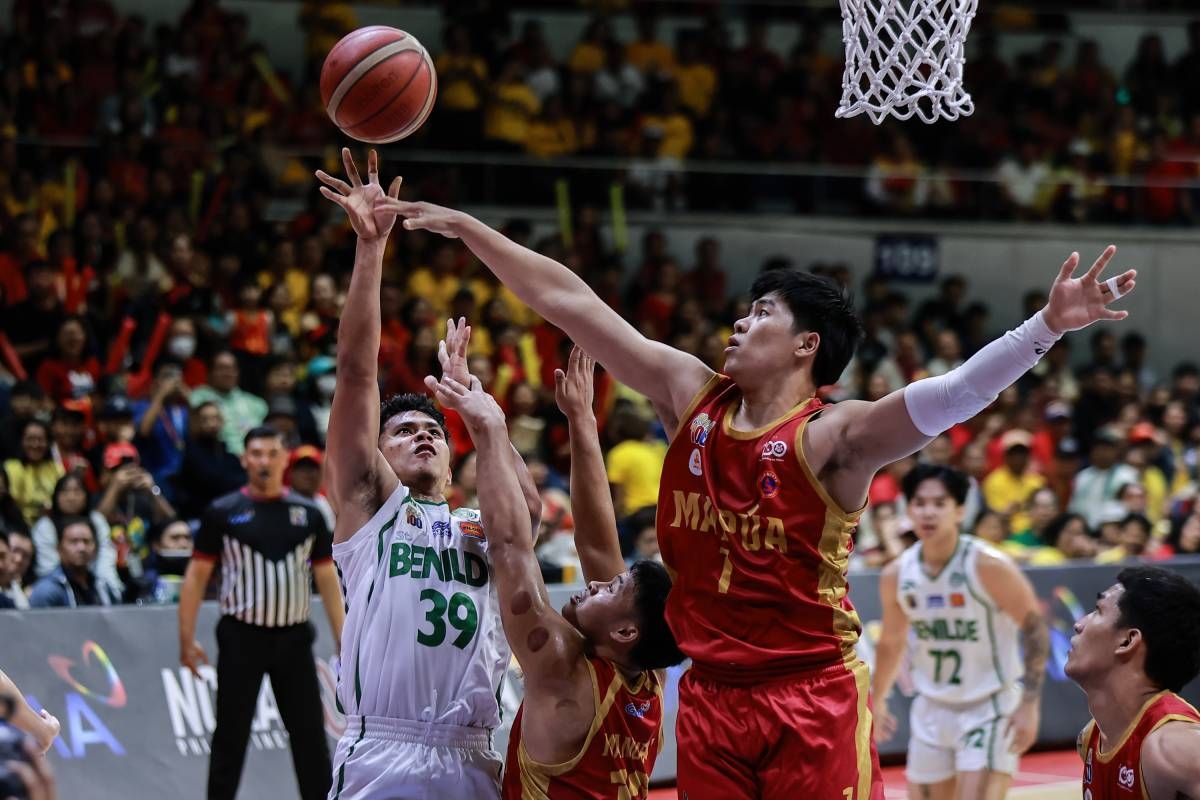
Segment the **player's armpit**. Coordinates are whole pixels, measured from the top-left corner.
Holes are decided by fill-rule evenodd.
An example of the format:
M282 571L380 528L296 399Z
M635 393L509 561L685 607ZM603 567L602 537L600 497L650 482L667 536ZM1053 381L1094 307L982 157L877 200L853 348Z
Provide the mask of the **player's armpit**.
M1200 798L1200 761L1195 757L1200 751L1200 724L1181 721L1171 721L1152 732L1143 743L1140 756L1141 770L1148 796L1155 798Z

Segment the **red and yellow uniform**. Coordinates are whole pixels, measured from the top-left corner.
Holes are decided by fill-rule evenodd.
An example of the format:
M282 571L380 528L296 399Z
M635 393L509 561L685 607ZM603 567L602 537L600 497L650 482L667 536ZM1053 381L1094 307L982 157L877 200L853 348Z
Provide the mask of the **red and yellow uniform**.
M521 738L523 707L519 709L510 733L501 800L544 800L566 798L601 800L629 800L648 797L649 778L663 741L662 721L663 717L662 687L659 674L647 670L632 683L610 662L601 658L588 658L596 711L594 720L577 755L569 761L552 765L542 764L530 759Z
M718 374L701 390L685 414L667 454L661 478L657 525L664 562L674 572L675 584L667 602L667 620L683 652L694 661L680 684L680 710L677 724L679 791L692 799L758 797L766 786L774 797L797 791L797 796L867 800L883 797L882 780L872 739L868 671L854 651L862 625L847 595L846 570L858 513L841 510L817 480L805 459L802 445L805 426L824 406L814 397L766 427L740 432L730 425L742 397L733 380Z
M1082 747L1080 755L1084 762L1083 786L1084 796L1096 800L1149 798L1141 770L1140 759L1142 744L1151 733L1167 722L1182 721L1200 724L1200 713L1186 701L1172 692L1163 691L1148 700L1143 706L1134 722L1119 742L1106 753L1101 750L1100 731L1094 720L1089 722L1082 735Z

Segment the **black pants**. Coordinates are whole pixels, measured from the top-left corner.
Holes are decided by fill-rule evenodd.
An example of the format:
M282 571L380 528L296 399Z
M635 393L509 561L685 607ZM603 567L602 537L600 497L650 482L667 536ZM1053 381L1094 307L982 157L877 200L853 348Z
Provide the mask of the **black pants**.
M266 628L247 624L229 616L223 616L217 627L218 656L217 671L216 727L211 744L207 797L211 800L233 800L237 793L263 675L270 677L277 705L290 740L293 765L303 800L325 800L331 785L331 761L323 725L323 713L312 647L316 631L310 623L280 628Z

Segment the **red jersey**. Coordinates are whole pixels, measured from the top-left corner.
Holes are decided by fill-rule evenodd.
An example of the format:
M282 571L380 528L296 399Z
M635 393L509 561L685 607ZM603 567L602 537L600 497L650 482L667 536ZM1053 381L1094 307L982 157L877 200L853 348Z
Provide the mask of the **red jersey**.
M1169 721L1185 721L1200 724L1200 712L1176 694L1164 690L1145 703L1131 727L1117 744L1106 753L1101 750L1100 731L1094 720L1089 722L1082 735L1082 750L1080 754L1084 761L1083 794L1092 800L1129 800L1149 797L1142 775L1140 757L1143 742L1153 731Z
M234 312L234 321L229 334L229 346L235 350L257 355L265 355L270 352L269 331L269 317L265 311L254 311L248 312L239 310Z
M501 800L544 800L565 798L600 800L616 800L620 798L647 798L649 789L649 777L663 742L663 708L661 676L653 671L645 671L632 685L611 662L601 658L589 658L588 662L597 713L577 755L569 761L554 765L546 765L533 761L526 752L521 738L523 706L519 709L510 732Z
M736 431L730 426L742 396L732 379L716 374L692 401L668 450L661 476L657 528L663 561L674 572L674 588L668 597L666 617L680 647L710 678L729 683L746 683L819 668L852 658L862 625L847 595L846 572L858 513L843 512L831 499L806 462L802 446L804 427L824 406L813 397L762 429Z

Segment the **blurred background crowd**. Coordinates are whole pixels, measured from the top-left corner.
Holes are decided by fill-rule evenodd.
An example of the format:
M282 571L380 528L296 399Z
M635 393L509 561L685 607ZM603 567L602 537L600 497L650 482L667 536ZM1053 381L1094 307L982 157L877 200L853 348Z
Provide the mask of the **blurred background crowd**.
M175 25L151 25L103 0L15 0L0 30L0 459L0 605L54 605L65 566L94 571L94 602L171 602L190 552L194 522L209 501L244 484L239 458L244 432L265 421L283 431L290 449L289 485L320 503L324 439L337 378L333 355L355 239L338 212L315 193L314 168L337 171L335 130L320 107L316 79L324 52L359 22L352 8L336 1L296 4L308 61L302 70L280 69L249 35L249 20L211 0L192 1ZM514 25L502 4L481 1L447 6L444 40L430 43L441 82L437 111L415 144L491 159L493 181L458 165L415 165L404 188L412 197L449 204L474 198L550 204L555 198L547 167L573 156L621 158L573 176L568 235L514 215L505 234L569 265L638 328L719 368L730 327L749 305L731 280L719 230L682 252L666 230L652 229L627 248L601 220L611 186L635 209L779 208L1037 220L1191 223L1200 150L1200 21L1188 27L1188 48L1169 57L1157 36L1147 35L1130 64L1110 64L1093 41L1067 47L1055 36L1011 61L997 55L991 26L1022 22L981 17L969 73L977 114L955 125L876 128L864 120L834 121L842 58L807 17L749 22L743 44L731 46L716 4L686 3L697 24L669 39L658 32L654 4L602 9L564 60L554 58L537 21ZM1034 566L1078 559L1157 559L1200 552L1196 451L1200 441L1200 368L1188 362L1157 369L1152 345L1130 324L1065 339L985 413L877 475L859 531L853 566L879 566L911 541L899 481L917 459L960 465L974 480L965 527ZM421 391L448 315L472 322L471 369L503 403L515 443L544 493L539 553L549 581L576 579L566 426L553 401L553 370L564 364L571 344L502 287L459 244L415 231L395 234L385 264L381 390ZM869 334L858 355L825 399L877 398L919 378L949 370L1017 319L996 319L965 277L948 275L933 298L918 301L861 265L821 263L787 252L750 269L802 268L823 274L856 296ZM596 403L627 558L656 558L653 509L667 436L644 400L601 374ZM450 420L455 446L453 504L476 504L474 462L466 430ZM824 165L795 179L683 169L732 160ZM771 24L795 30L795 46L780 52L766 43ZM615 38L614 19L632 22L635 38ZM1028 314L1046 301L1034 291L1024 298Z

